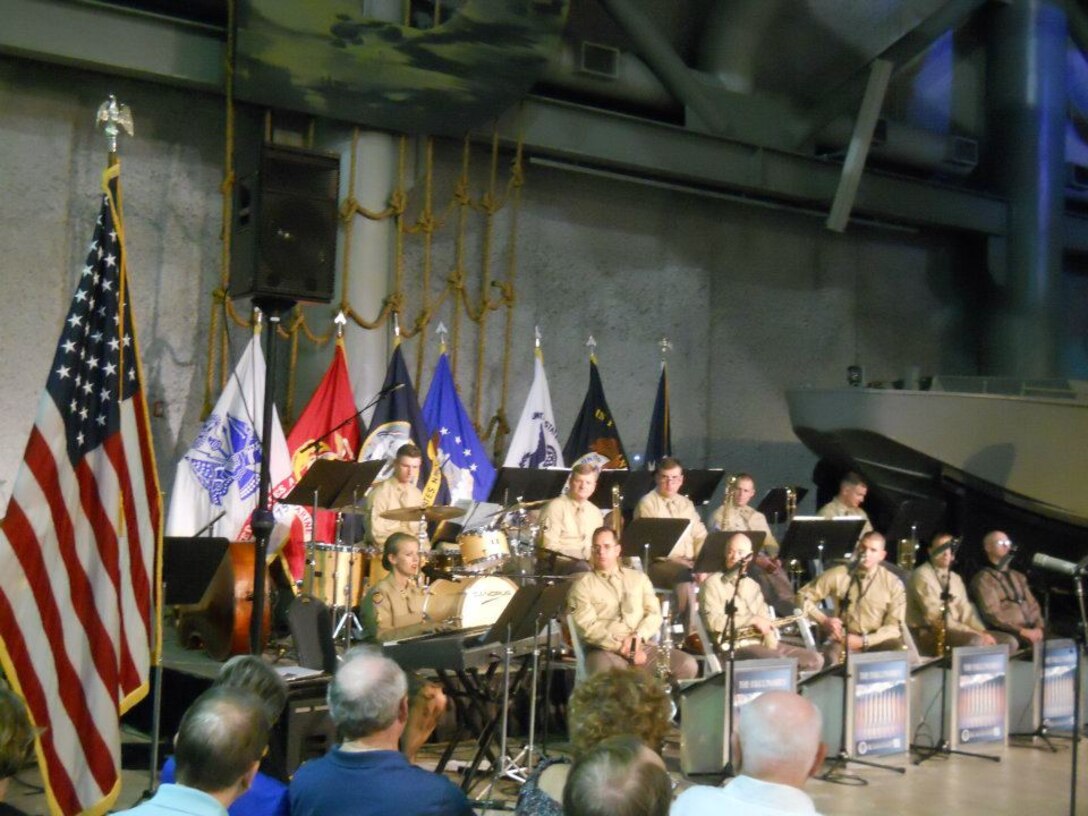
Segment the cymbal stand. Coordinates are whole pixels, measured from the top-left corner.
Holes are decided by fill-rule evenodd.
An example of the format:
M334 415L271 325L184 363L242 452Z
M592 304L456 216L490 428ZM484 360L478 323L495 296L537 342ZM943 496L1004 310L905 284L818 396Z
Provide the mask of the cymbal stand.
M848 763L859 764L902 774L906 774L906 769L852 757L847 749L850 739L847 727L847 714L849 702L850 680L853 664L851 659L848 640L847 623L850 604L849 594L851 586L858 585L860 595L860 583L856 566L851 572L850 581L840 601L839 608L843 629L842 655L843 659L841 730L840 749L836 756L831 760L827 771L815 778L836 784L859 786L868 786L868 781L861 777L842 773Z
M346 584L344 588L344 595L343 612L333 631L333 641L344 630L344 650L350 649L357 631L361 637L363 628L355 612L352 604L354 587L353 582L355 560L362 557L358 550L352 549L348 559ZM337 512L336 542L339 546L343 544L342 530L343 522L343 512ZM357 492L353 490L353 511L358 501ZM336 589L338 574L334 574L334 598ZM316 527L316 514L313 522Z
M951 573L950 570L943 580L941 596L943 624L945 635L943 652L939 657L939 664L942 674L939 698L939 728L935 744L930 747L911 745L912 748L922 754L913 764L918 765L938 755L945 757L953 754L1000 762L1000 756L980 754L952 748L945 734L949 676L951 672L951 644L948 636L951 600L950 585Z

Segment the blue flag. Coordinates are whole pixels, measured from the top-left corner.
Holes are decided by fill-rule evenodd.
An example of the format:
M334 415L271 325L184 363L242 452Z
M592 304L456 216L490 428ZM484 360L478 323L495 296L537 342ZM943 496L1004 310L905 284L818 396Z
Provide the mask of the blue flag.
M415 390L398 344L394 349L383 385L384 394L376 405L370 424L370 431L363 444L357 461L386 459L387 465L378 478L385 478L392 474L392 463L400 446L410 442L416 444L423 453L420 477L420 485L428 504L433 503L440 478L431 479L432 461L428 456L427 435Z
M496 477L496 472L457 394L447 355L443 352L440 356L423 408L423 418L432 440L437 442L438 460L449 491L451 501L466 500L485 501Z
M645 454L645 469L654 470L657 462L664 458L672 455L671 440L671 431L667 371L664 363L662 363L658 388L651 419Z

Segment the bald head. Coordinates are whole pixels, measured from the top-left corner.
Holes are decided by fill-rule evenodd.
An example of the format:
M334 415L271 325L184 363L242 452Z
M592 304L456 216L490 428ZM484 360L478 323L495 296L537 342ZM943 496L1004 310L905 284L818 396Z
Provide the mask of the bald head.
M821 741L822 717L818 709L806 699L792 692L773 691L765 693L741 708L737 735L741 759L741 769L744 774L765 781L789 785L800 788L822 763L826 749Z
M989 561L995 565L999 564L1008 553L1012 545L1012 543L1007 534L999 530L995 530L987 534L983 539L983 547Z
M725 565L727 569L731 569L751 554L753 550L753 546L750 538L743 533L736 533L727 540L726 547Z
M349 650L328 689L328 698L330 715L342 740L349 741L365 738L390 728L399 722L407 692L407 681L404 673L397 664L372 647L362 646Z

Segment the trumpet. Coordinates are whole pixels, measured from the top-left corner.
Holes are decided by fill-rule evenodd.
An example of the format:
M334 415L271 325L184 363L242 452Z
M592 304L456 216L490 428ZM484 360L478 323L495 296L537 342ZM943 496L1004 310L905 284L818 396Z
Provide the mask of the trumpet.
M756 626L752 625L738 628L736 632L736 642L740 644L745 641L760 639L764 637L759 631ZM806 618L802 612L794 615L775 619L770 622L773 630L777 630L782 627ZM777 638L776 634L772 633L771 637Z

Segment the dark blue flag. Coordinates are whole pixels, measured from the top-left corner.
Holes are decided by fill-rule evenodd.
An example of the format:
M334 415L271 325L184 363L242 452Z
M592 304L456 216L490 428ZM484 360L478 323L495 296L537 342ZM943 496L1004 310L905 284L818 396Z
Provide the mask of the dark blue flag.
M650 425L645 454L645 468L653 471L657 462L666 457L672 456L671 439L671 423L669 404L669 397L666 365L662 363L661 373L652 415Z
M465 500L485 501L497 474L457 394L447 355L444 351L440 356L423 408L423 418L433 443L436 442L439 463L452 501Z
M616 426L606 400L595 358L590 356L590 383L578 417L563 451L564 461L572 467L582 461L592 462L600 468L619 469L628 469L628 461Z

